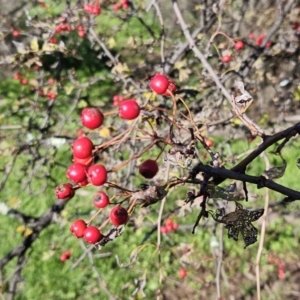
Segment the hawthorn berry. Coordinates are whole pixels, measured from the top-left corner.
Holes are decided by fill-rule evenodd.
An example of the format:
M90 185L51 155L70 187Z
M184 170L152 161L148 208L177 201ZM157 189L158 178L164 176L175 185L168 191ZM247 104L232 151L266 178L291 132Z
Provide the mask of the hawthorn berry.
M181 278L185 278L187 275L187 270L184 268L183 268L179 270L179 277Z
M60 260L63 262L67 260L71 257L71 252L69 251L65 251L67 252L62 253L60 257Z
M26 85L28 84L28 79L24 78L21 78L20 81L21 84Z
M104 118L103 114L102 113L98 108L92 107L86 107L88 108L84 108L81 113L81 121L83 125L84 126L89 129L94 129L98 128L103 124Z
M265 37L265 36L266 35L263 34L259 35L259 36L255 41L256 45L259 46L262 44Z
M152 77L152 78L149 85L152 90L153 91L160 95L162 95L167 92L167 91L169 84L169 79L165 75L159 74L157 74Z
M85 36L85 31L78 31L78 35L80 38L84 38Z
M100 7L95 6L90 4L85 4L83 8L84 10L85 11L90 14L95 15L99 15L101 11Z
M77 31L84 31L85 30L83 25L79 25L75 28L77 28Z
M162 234L167 234L168 231L166 226L161 226L161 229L160 230Z
M94 195L93 199L93 203L95 207L100 208L105 208L108 204L109 206L109 198L106 193L102 192L103 191L99 191Z
M157 173L159 169L157 162L154 160L149 159L145 161L139 166L139 173L144 177L148 179L150 179L154 177Z
M21 74L19 73L15 73L13 76L14 79L19 80L21 79Z
M75 190L73 189L73 185L69 183L63 183L56 187L55 192L56 195L58 199L65 200L70 200L75 194Z
M86 168L84 165L77 163L72 163L74 164L70 165L68 169L66 174L69 179L77 183L81 182L85 182L87 178L86 173Z
M85 221L81 219L79 219L75 221L71 224L70 230L74 236L76 236L78 238L82 238L84 236L84 232L87 227L87 225Z
M47 99L50 100L51 100L55 99L57 95L53 92L51 91L50 90L47 94Z
M231 61L231 56L227 54L225 55L223 55L221 59L223 63L227 63Z
M214 143L213 141L209 139L205 139L205 142L208 147L212 147Z
M84 159L89 158L92 156L93 144L91 140L89 138L85 137L80 137L74 141L72 145L72 149L74 157L81 159Z
M53 44L57 44L57 39L55 38L50 38L48 42Z
M113 10L117 11L118 10L121 8L121 4L117 3L113 5Z
M12 33L12 34L14 37L18 37L20 34L21 33L17 30L13 30Z
M116 206L111 210L110 215L109 217L112 224L116 226L122 225L126 223L128 219L128 213L126 209L120 206Z
M128 99L130 100L125 100L120 103L119 108L119 114L122 119L131 120L132 120L138 117L140 112L140 107L137 102L133 99Z
M235 44L235 50L239 51L240 50L244 49L244 42L242 41L237 41Z
M100 231L97 227L93 226L88 226L84 231L84 236L83 236L86 242L91 243L89 244L94 244L100 241L102 235Z
M96 186L100 186L104 184L106 182L107 178L107 171L105 167L103 165L99 164L96 164L89 167L87 173L89 182Z

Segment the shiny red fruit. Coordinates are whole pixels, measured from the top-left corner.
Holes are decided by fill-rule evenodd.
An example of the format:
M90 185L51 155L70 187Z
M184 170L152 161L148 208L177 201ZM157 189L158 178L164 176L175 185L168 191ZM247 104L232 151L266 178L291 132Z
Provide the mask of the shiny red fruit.
M86 181L87 178L86 173L86 168L84 165L77 163L72 163L74 164L70 165L67 171L67 178L68 178L72 181L77 182L77 183Z
M95 244L101 240L102 235L98 228L94 226L90 226L86 228L84 232L84 237L85 241L91 244Z
M101 111L97 108L91 107L86 107L88 108L84 108L81 113L81 121L82 123L86 128L93 129L99 128L103 123L104 119L104 117Z
M149 85L152 90L153 91L160 95L163 95L167 91L169 84L169 79L165 75L159 74L157 74L152 77L152 78Z
M242 41L237 41L235 44L235 50L239 51L240 50L244 49L244 42Z
M16 30L14 30L13 29L12 34L14 37L18 37L20 34L20 32Z
M224 57L223 55L221 59L223 63L227 63L231 61L231 56L229 55L224 55Z
M119 114L122 119L131 120L132 120L138 117L140 112L140 107L136 101L132 99L128 99L130 100L125 100L120 103L119 108Z
M94 195L93 199L93 203L95 207L100 208L104 208L109 205L109 198L106 193L102 192L103 191L99 191Z
M93 144L91 140L89 138L85 137L80 137L74 141L72 145L72 149L74 157L81 159L84 159L89 158L92 156Z
M209 139L205 139L205 142L208 147L209 147L213 146L214 142L213 141Z
M75 190L73 189L73 185L69 183L63 183L56 187L55 192L56 195L58 199L65 200L70 200L75 194Z
M87 227L87 225L85 221L81 219L79 219L75 221L71 224L70 230L74 236L75 235L78 238L82 238L84 236L84 232Z
M96 164L89 167L87 173L89 182L96 186L100 186L104 184L107 180L107 171L105 167L103 165L99 164Z
M187 275L187 270L183 268L179 270L179 277L181 278L185 278Z
M109 217L112 224L116 226L122 225L126 223L128 219L128 213L126 209L120 206L116 206L111 210L110 215Z
M28 83L28 79L24 78L22 78L21 80L20 78L20 83L24 85L27 85Z
M15 73L13 76L14 79L19 80L21 79L21 74L19 73Z
M150 179L154 177L157 173L159 169L157 162L154 160L148 159L141 164L139 168L139 173L144 177L148 179Z
M47 98L48 100L52 100L56 98L57 96L54 92L50 91L47 93Z

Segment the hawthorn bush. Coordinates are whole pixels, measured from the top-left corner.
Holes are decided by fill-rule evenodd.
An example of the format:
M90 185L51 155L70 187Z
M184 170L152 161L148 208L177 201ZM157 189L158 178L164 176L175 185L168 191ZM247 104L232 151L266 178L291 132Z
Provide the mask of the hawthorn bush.
M299 238L298 216L300 195L297 178L299 164L298 153L300 82L299 60L300 26L300 4L296 1L262 1L241 2L187 1L181 4L176 1L49 1L5 7L1 20L1 157L1 196L2 232L6 241L1 248L1 294L8 299L92 299L199 299L268 299L299 296Z

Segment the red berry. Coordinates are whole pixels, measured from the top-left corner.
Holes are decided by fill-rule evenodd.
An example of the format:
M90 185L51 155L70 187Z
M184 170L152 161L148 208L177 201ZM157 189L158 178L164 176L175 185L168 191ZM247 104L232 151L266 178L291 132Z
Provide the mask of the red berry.
M262 43L265 37L264 33L263 35L262 33L256 40L255 42L257 46L260 46Z
M78 25L77 27L77 31L84 31L85 30L83 25Z
M65 184L60 184L60 185L56 187L55 192L58 199L65 200L70 200L75 194L75 190L73 189L73 185L69 183L63 183Z
M110 213L110 220L113 225L117 226L122 225L126 223L128 219L128 213L126 209L120 206L117 206L113 208Z
M74 157L81 159L84 159L89 158L92 156L93 144L91 140L89 138L85 137L80 137L74 141L72 145L72 149Z
M26 85L28 84L28 79L24 78L23 78L21 79L20 80L21 84Z
M20 34L20 32L16 30L14 30L13 29L12 34L14 37L18 37Z
M84 232L87 227L87 225L85 221L81 219L79 219L75 221L71 224L70 230L74 236L75 235L78 238L82 238L84 236Z
M44 92L42 88L41 90L38 91L40 92L38 92L40 96L44 96Z
M102 235L98 228L94 226L90 226L86 228L84 232L84 238L86 241L87 242L91 244L95 244L95 243L99 242L102 236Z
M92 9L93 6L90 4L85 4L83 7L83 8L87 13L91 13Z
M235 50L239 51L240 50L244 49L244 42L242 41L237 41L235 44Z
M96 164L88 168L87 175L88 173L88 179L93 185L98 186L102 185L106 182L107 178L107 171L105 167L103 165L99 164Z
M173 224L173 220L169 218L168 217L165 221L165 224L168 225Z
M179 224L175 222L171 225L173 226L173 230L174 230L178 229L179 225Z
M128 99L130 100L125 100L120 103L119 110L119 114L122 119L130 120L134 119L138 117L140 112L140 107L137 102L133 99Z
M169 233L169 231L173 231L174 227L173 229L173 223L169 224L166 225L166 229Z
M100 208L105 208L108 204L109 206L109 198L106 193L102 192L103 191L99 191L94 195L93 199L93 203L95 207Z
M122 8L124 9L128 9L129 8L129 4L128 3L124 3L123 5L122 3Z
M57 44L57 39L55 38L50 38L49 41L49 43L56 44Z
M104 119L104 117L102 113L99 109L92 107L86 107L88 108L84 108L81 113L81 121L82 123L86 128L93 129L99 128L103 123Z
M179 277L181 278L185 278L187 275L187 270L183 268L179 270Z
M123 5L124 4L128 4L129 2L129 0L121 0L121 4Z
M21 74L19 73L15 73L13 76L14 79L19 80L21 79Z
M78 36L82 38L86 37L85 36L85 31L78 31Z
M297 29L298 27L299 25L300 27L300 24L297 22L293 22L292 21L291 26L293 29Z
M166 234L168 231L166 226L162 226L160 230L162 234Z
M227 63L231 61L231 56L229 55L224 55L224 57L223 55L221 59L223 63Z
M148 159L141 164L139 168L139 173L144 177L150 179L154 177L157 173L159 169L157 162L154 160Z
M212 147L214 143L213 141L209 139L205 139L205 142L208 147Z
M155 92L160 95L163 95L167 91L169 84L169 80L165 75L159 74L157 74L152 77L152 78L149 85L151 89Z
M117 11L118 10L121 8L121 5L117 3L113 5L113 10Z
M92 10L90 13L97 16L99 15L101 11L100 7L96 7L94 6L93 5Z
M69 251L65 251L67 252L62 253L60 257L60 260L63 262L67 260L71 257L71 252Z
M268 41L265 46L268 48L272 47L272 42L270 41Z
M73 181L77 183L86 181L86 168L84 165L77 163L73 163L75 164L70 165L67 171L67 178L68 178Z
M56 98L57 96L54 92L50 91L47 93L47 98L48 100L52 100Z

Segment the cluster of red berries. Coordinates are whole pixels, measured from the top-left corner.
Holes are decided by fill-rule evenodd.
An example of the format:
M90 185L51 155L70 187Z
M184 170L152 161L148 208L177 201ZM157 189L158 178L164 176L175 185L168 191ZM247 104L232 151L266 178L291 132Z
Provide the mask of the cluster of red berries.
M250 39L254 41L255 41L255 45L257 46L261 46L264 41L266 36L264 35L266 34L261 34L257 37L252 33L249 34L249 39ZM266 47L269 48L272 46L272 42L270 41L269 40L266 44Z
M113 5L113 10L117 11L118 10L122 8L126 10L127 9L129 8L129 1L127 0L121 0L120 2Z
M39 95L42 96L46 96L48 100L52 100L56 98L57 97L56 93L50 90L45 94L43 89L40 89L39 91ZM19 81L23 85L27 85L29 84L29 80L27 78L23 78L21 74L19 73L15 73L13 76L13 78ZM31 86L30 91L35 92L36 90L37 89L33 86ZM48 82L50 84L52 84L53 82L51 83L51 80L55 80L50 78Z
M178 229L179 225L179 224L173 221L172 219L168 218L165 221L165 225L161 227L161 231L163 234L167 234L168 232L173 231L177 229Z
M94 4L85 4L83 7L84 11L88 13L89 14L97 16L100 15L101 11L101 9L99 3L96 3L96 0Z
M73 183L64 183L55 188L55 192L58 199L65 200L70 200L75 194L75 189L91 184L95 186L101 186L107 182L107 171L104 165L100 164L94 164L94 156L95 148L92 141L81 132L80 131L80 136L72 143L73 162L68 168L66 174L67 178ZM101 233L99 228L90 225L82 219L77 219L71 226L70 231L78 238L84 238L87 243L96 244L103 238L103 234ZM82 110L81 115L81 122L84 127L90 129L96 129L102 126L104 119L103 113L97 107L87 107ZM140 112L140 107L134 99L127 100L123 100L119 106L119 116L124 119L131 120L137 118ZM129 216L126 209L119 205L111 209L109 217L111 224L118 226L125 224L128 220ZM108 195L102 191L97 191L93 198L93 205L97 208L102 209L108 206L110 202Z
M275 264L277 265L277 269L278 279L283 280L285 279L285 273L284 264L280 258L276 258L272 255L270 255L269 259L269 263L271 264Z
M175 82L166 76L158 73L159 74L155 74L152 78L149 85L152 90L153 91L159 95L168 96L174 95L177 89Z

